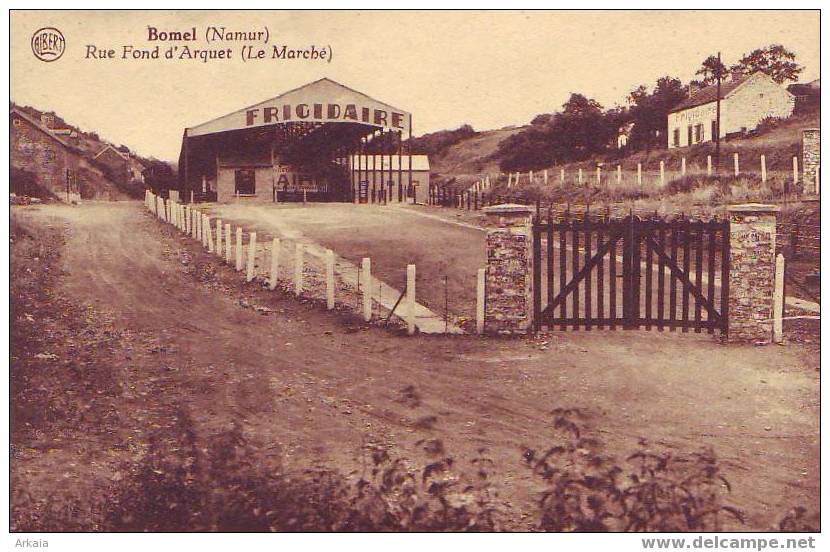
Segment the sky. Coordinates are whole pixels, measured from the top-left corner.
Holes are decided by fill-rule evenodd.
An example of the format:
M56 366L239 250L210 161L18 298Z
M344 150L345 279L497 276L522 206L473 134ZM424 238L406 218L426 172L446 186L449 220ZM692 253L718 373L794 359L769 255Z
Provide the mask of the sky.
M275 96L324 76L413 114L414 135L471 124L477 131L527 123L537 114L556 111L574 91L592 97L607 107L624 103L629 91L667 74L690 81L704 58L720 50L727 66L755 48L779 42L794 52L804 69L799 81L807 82L819 77L819 11L522 11L406 12L400 11L256 12L29 11L11 11L11 101L43 110L54 110L69 123L147 156L177 160L184 129ZM269 30L269 44L253 43L270 51L272 46L286 44L290 48L331 48L331 62L269 59L242 61L238 53L245 42L206 44L205 31L209 25L242 31ZM231 60L121 60L122 47L151 48L158 44L163 49L176 44L198 49L233 48ZM66 50L61 58L46 64L35 57L30 43L35 30L45 27L57 27L65 38ZM197 42L148 42L149 26L162 31L185 31L196 27ZM90 45L98 51L115 50L116 60L86 57Z

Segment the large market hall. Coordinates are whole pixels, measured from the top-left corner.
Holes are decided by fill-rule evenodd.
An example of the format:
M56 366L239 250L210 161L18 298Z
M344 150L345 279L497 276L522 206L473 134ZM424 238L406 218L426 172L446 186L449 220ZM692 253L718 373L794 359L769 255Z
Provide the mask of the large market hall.
M412 114L324 77L270 99L184 130L179 160L179 196L186 201L217 201L223 203L238 201L337 201L361 203L425 202L429 185L429 165L425 156L412 154L409 150L412 134Z

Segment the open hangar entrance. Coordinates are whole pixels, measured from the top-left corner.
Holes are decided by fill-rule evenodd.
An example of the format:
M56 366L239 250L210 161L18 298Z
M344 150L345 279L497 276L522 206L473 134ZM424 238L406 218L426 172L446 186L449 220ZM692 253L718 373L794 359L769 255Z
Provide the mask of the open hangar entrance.
M184 130L179 160L179 196L186 201L216 201L222 203L236 201L334 201L364 203L410 202L425 201L428 188L428 164L423 156L413 156L405 144L404 135L411 140L412 133L411 114L328 79L324 78L265 101Z

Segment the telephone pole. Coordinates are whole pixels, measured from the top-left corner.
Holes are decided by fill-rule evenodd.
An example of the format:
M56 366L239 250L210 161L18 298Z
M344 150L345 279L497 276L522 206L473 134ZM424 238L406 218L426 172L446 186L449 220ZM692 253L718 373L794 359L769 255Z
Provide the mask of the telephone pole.
M720 139L721 117L721 81L722 75L721 66L721 53L718 51L717 58L717 65L716 69L717 75L716 113L715 147L715 174L719 174L720 158Z

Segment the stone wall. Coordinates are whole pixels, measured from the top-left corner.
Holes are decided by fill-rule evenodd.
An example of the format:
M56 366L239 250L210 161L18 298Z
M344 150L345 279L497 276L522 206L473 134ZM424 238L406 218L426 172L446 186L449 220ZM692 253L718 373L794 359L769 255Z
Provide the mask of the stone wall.
M768 343L772 336L772 313L775 267L775 248L776 214L779 208L772 205L746 204L729 207L730 233L730 258L728 315L729 319L728 342L739 342Z
M815 180L816 172L820 164L820 129L814 128L812 129L804 129L802 132L802 163L804 179L803 192L806 194L815 194Z
M485 333L492 334L526 334L532 330L532 314L533 310L532 287L533 262L532 253L532 210L526 206L507 204L484 208L490 224L486 238L487 264L486 276Z
M66 191L66 168L75 170L77 163L73 155L67 151L66 147L53 138L36 128L26 120L13 113L11 132L11 165L16 168L28 171L35 175L39 184L56 195Z

